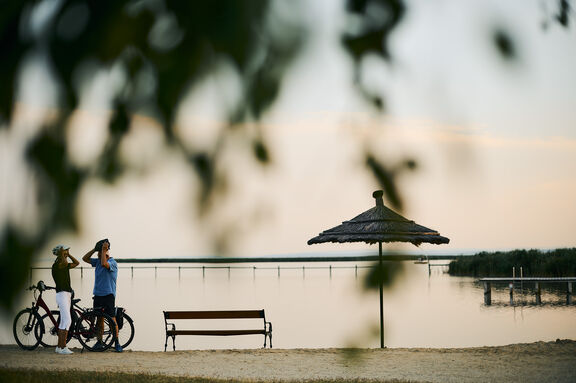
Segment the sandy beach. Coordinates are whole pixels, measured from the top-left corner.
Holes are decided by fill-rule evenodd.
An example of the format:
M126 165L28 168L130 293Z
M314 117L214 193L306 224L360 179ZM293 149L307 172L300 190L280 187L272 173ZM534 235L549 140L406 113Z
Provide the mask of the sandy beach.
M157 374L190 377L227 378L257 381L303 381L315 379L358 379L376 381L399 380L421 382L576 382L576 340L559 340L555 342L542 342L495 347L485 347L458 349L364 349L358 350L326 349L194 350L190 351L160 352L127 351L121 354L110 352L100 353L82 352L75 348L75 354L68 356L56 355L52 349L39 348L33 351L24 351L15 346L0 346L0 367L14 369L36 369L59 370L104 371ZM61 363L64 358L67 362Z

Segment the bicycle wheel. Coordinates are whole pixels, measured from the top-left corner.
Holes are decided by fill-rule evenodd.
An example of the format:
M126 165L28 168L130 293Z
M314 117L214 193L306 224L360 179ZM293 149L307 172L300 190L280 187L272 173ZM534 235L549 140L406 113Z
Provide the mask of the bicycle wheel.
M123 314L124 320L122 329L119 329L119 343L124 350L132 341L134 337L135 329L132 318L125 313Z
M41 316L41 321L36 324L35 329L35 334L40 341L40 344L44 347L56 347L58 344L58 328L60 311L56 310L51 310L51 314L57 322L56 324L53 323L50 317L47 313ZM43 323L43 326L40 326L39 323Z
M16 316L13 323L13 335L18 345L25 350L34 350L40 342L40 340L35 333L35 327L36 325L40 326L41 333L43 333L43 324L38 313L29 308L27 308L20 311Z
M82 346L90 351L104 351L111 347L115 339L115 333L116 325L110 316L102 312L90 310L83 313L77 321L74 334L82 345Z

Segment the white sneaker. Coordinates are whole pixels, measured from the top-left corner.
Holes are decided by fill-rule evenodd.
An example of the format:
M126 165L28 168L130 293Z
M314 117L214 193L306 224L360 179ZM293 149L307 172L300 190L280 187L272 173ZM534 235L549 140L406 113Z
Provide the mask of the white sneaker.
M56 353L64 355L68 355L73 354L73 351L72 351L66 347L62 348L58 348L57 346L56 351Z

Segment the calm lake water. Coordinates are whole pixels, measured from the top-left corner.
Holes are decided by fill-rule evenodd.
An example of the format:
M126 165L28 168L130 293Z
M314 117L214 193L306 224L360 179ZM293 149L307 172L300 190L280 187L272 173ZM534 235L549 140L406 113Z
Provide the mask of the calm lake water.
M348 263L237 264L232 266L212 265L184 264L120 264L116 305L125 307L135 321L136 335L130 349L156 351L163 350L165 341L163 310L200 310L265 309L267 319L273 323L273 346L279 348L378 347L379 301L377 291L364 291L363 283L369 264L360 262ZM450 276L444 273L446 267L432 267L430 276L428 266L405 261L404 272L391 289L384 290L385 345L389 347L462 347L500 345L561 339L576 339L576 304L566 305L565 286L558 286L558 292L545 288L542 293L542 305L535 305L535 298L529 285L524 285L524 295L517 285L516 304L510 305L507 285L492 292L493 306L483 305L483 290L475 278ZM263 335L232 337L176 337L176 349L262 348ZM90 306L94 279L93 269L72 270L72 285L84 305ZM11 327L13 316L0 318L0 344L14 344ZM31 278L34 283L41 279L53 285L49 270L35 270ZM33 293L25 292L18 310L30 305ZM50 306L57 308L53 292L43 294Z

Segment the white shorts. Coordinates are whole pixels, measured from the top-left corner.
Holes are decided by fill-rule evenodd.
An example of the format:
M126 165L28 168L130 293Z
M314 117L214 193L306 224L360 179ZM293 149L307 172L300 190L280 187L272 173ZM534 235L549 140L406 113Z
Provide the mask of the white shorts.
M71 293L66 291L56 292L56 301L58 305L60 312L60 322L58 328L62 330L68 330L70 326L72 321L70 312L71 306Z

